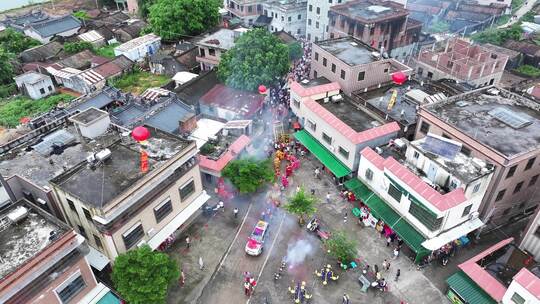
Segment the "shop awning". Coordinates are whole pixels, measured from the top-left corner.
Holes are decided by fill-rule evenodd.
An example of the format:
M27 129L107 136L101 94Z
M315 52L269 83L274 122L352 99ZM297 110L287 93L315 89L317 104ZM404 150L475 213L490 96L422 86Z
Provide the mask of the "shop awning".
M497 302L493 299L490 296L462 271L459 271L447 279L447 283L452 290L467 303L497 304Z
M354 179L343 184L354 193L357 198L359 198L370 208L371 212L376 218L381 219L391 228L395 231L398 236L403 239L406 244L418 255L422 255L430 252L421 245L426 239L411 225L397 213L385 202L368 188L367 186L358 179Z
M347 167L340 161L327 149L305 130L294 133L296 139L303 145L312 153L316 156L318 160L334 174L338 178L348 175L352 171Z
M427 240L422 243L422 246L430 250L434 250L438 249L444 245L466 235L471 232L479 228L484 225L482 221L478 218L471 220L469 220L441 234L434 238Z

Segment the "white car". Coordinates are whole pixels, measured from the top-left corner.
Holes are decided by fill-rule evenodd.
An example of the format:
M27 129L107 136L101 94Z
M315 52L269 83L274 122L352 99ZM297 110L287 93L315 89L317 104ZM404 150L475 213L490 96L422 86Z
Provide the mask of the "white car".
M246 254L253 256L257 256L261 254L263 249L264 238L265 238L268 226L267 222L260 220L255 227L255 228L251 234L245 247Z

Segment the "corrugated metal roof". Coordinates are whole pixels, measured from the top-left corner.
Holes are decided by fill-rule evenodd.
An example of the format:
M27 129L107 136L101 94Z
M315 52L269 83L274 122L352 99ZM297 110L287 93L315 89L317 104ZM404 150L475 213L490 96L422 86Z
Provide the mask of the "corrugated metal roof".
M127 52L140 46L144 46L149 45L157 41L160 41L161 39L160 37L152 33L145 35L131 40L115 48L115 51L122 52Z
M81 22L76 18L71 15L67 15L59 18L52 19L37 23L31 25L32 28L43 37L48 37L71 30L81 27Z
M462 271L458 271L447 279L447 283L452 290L464 300L468 303L481 304L496 304L497 302L493 299L481 288Z
M105 39L104 38L101 34L94 30L87 32L79 35L78 37L83 41L91 42L95 42L101 40Z

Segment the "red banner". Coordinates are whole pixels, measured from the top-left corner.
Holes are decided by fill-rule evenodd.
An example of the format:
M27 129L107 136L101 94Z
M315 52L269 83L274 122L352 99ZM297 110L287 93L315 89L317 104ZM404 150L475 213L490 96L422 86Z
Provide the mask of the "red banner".
M149 167L148 164L148 154L143 150L141 150L140 159L140 169L142 173L144 173L148 172Z

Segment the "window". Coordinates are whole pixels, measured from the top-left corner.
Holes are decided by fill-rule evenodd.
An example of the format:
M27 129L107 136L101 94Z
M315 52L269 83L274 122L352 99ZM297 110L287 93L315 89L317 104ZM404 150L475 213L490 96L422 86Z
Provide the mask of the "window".
M430 126L429 124L424 121L421 124L420 128L420 132L424 134L427 134L429 132Z
M44 88L40 88L40 90L39 90L41 94L45 94L45 89Z
M205 57L205 49L201 48L199 48L200 54L201 57Z
M443 132L442 137L447 139L451 139L451 138L448 134L444 133Z
M301 20L301 16L302 17L300 13L297 17L298 20Z
M309 7L309 8L310 13L313 9L313 5L310 4Z
M468 148L466 146L462 146L461 150L461 154L462 153L467 156L471 156L472 151Z
M80 292L86 287L84 280L80 274L81 273L77 273L77 277L74 278L71 282L66 285L60 290L56 290L56 292L59 298L62 303L67 303L71 300Z
M481 184L480 183L476 184L473 188L473 193L474 193L478 192Z
M504 197L506 190L507 189L502 189L504 190L499 191L496 197L495 201L499 201Z
M141 223L138 223L127 231L122 235L123 239L126 249L130 248L134 245L141 240L144 235L144 231Z
M412 215L426 227L432 231L439 229L441 225L444 218L443 217L439 218L431 211L424 206L416 202L412 201L408 212Z
M373 36L374 34L375 29L373 26L370 30L370 36Z
M529 159L525 167L524 171L525 171L529 169L534 165L536 157L532 157L534 158Z
M252 12L253 10L252 6L248 6L248 12Z
M318 61L319 57L319 55L316 51L315 53L315 60Z
M300 108L300 101L295 99L293 99L293 103L296 108Z
M311 130L316 131L316 123L312 122L314 121L308 120L308 125Z
M83 227L79 225L77 225L77 226L79 233L80 234L84 237L87 238L87 235L85 230L84 227Z
M92 216L89 211L90 210L88 210L84 208L82 208L83 210L83 212L86 218L89 222L92 222Z
M534 234L539 238L540 238L540 226L538 226L537 229L536 229Z
M321 11L320 7L317 7L316 10L317 15L320 15L320 11Z
M511 301L514 303L519 304L523 304L525 303L525 299L521 296L518 293L514 292L511 298Z
M103 247L101 240L98 236L94 235L93 235L96 246L100 248L104 248Z
M358 79L356 80L361 81L365 79L365 71L362 71L358 73Z
M340 146L338 149L340 155L341 155L346 159L350 158L349 157L349 152Z
M467 206L464 209L463 214L462 212L462 217L464 217L468 215L469 215L470 211L472 207L472 204Z
M332 4L332 0L329 0L329 3Z
M296 33L299 35L301 32L301 30L302 29L298 28Z
M311 41L311 35L309 32L307 35L308 41ZM310 21L309 24L311 24Z
M368 168L369 169L366 169L365 175L366 179L371 181L373 178L373 172L372 170Z
M314 77L315 79L319 76L316 75L318 75L316 70L314 70ZM316 37L316 39L317 39L317 38Z
M320 22L316 21L315 26L318 30L319 28L319 23Z
M49 93L50 92L53 90L52 87L53 86L48 86Z
M517 165L515 165L511 167L508 172L506 176L506 179L510 178L514 175L517 168Z
M331 70L334 74L336 70L336 65L334 64L332 64L331 66Z
M341 79L345 79L345 77L346 75L344 70L341 70L341 76L340 74Z
M323 132L322 135L323 140L327 143L330 144L332 143L332 137L328 136L327 134Z
M195 192L195 184L193 180L191 181L180 188L179 193L180 191L180 196L181 200L183 200L187 198L192 194Z
M528 185L528 187L530 187L536 184L536 183L538 179L539 175L536 175L532 177Z
M323 66L325 66L326 68L327 64L327 60L324 56L323 59Z
M388 194L393 198L399 203L401 199L401 195L402 195L401 191L395 187L392 183L390 183L388 191Z
M388 70L390 69L386 68L384 69L384 73L388 73Z
M282 14L281 19L281 21L284 22L284 16Z
M308 19L308 22L307 22L310 27L312 23L312 20L310 19Z
M209 52L210 57L211 56L215 56L216 54L216 53L215 49L210 49L208 50Z
M170 198L167 198L166 200L154 208L154 213L157 224L158 223L164 218L172 212L172 204Z
M292 17L290 15L288 18L288 22L291 22L292 21Z
M431 79L433 78L433 73L428 71L427 73L427 77Z
M514 194L520 191L524 183L524 181L522 181L517 184L516 185L514 189L513 194Z
M77 214L77 211L74 205L74 202L72 200L68 199L66 199L69 206L72 211L76 214Z
M420 154L416 151L414 151L413 156L414 159L418 159Z

